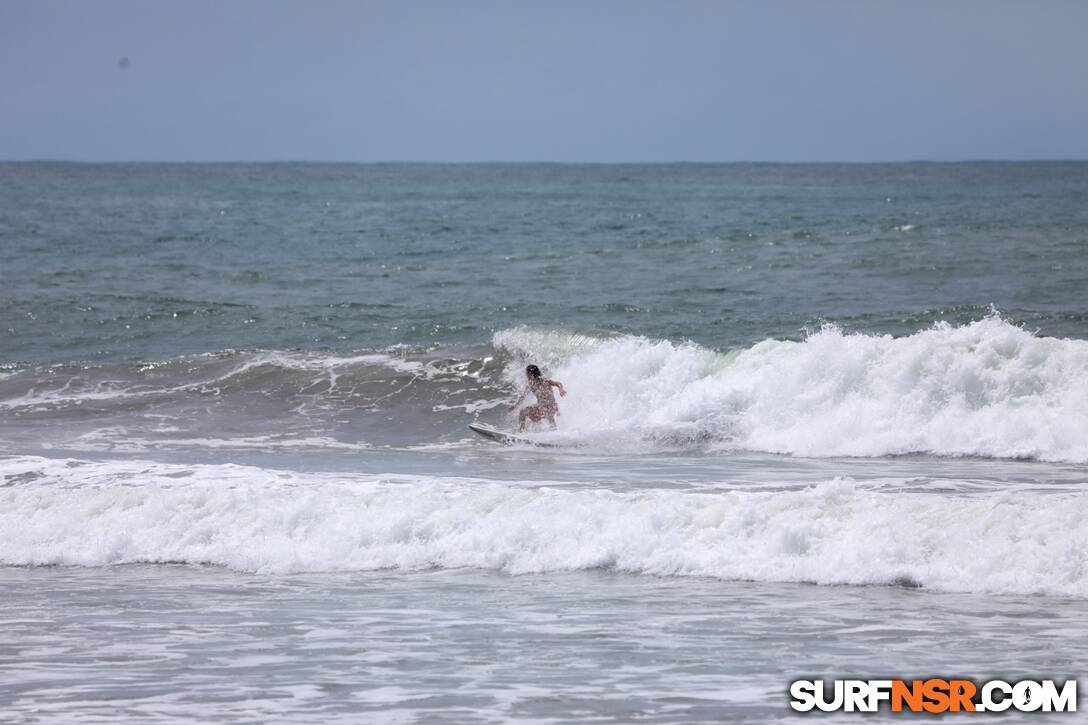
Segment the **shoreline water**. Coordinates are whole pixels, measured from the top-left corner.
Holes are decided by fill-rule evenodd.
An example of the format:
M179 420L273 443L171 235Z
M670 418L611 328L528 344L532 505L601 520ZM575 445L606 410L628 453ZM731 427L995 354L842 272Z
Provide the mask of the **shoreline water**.
M642 719L653 722L764 721L804 717L786 707L786 682L808 676L971 674L974 678L1060 676L1085 660L1085 600L945 594L898 588L823 587L638 577L602 571L508 577L474 570L262 577L200 567L139 565L103 568L0 569L7 600L8 655L0 666L9 684L0 707L18 722L48 721L78 712L85 721L120 718L173 723L182 719L306 721L349 722L372 717L385 722L534 720L565 721L594 717L610 723ZM1030 721L1067 721L1068 714L1032 715ZM827 716L829 722L845 722L857 715Z

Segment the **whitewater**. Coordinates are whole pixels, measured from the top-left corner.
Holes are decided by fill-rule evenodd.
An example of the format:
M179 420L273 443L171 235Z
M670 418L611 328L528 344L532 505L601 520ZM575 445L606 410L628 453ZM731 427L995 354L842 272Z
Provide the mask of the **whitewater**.
M578 404L564 421L580 434L716 441L729 447L806 456L881 456L920 453L1088 462L1088 385L1083 384L1088 365L1088 341L1039 337L995 314L963 326L940 324L905 337L848 332L830 324L798 341L765 340L747 349L720 352L689 344L625 336L604 340L556 332L520 329L496 333L495 344L518 354L519 360L542 359L578 391ZM518 377L517 365L507 371L511 385Z
M475 568L520 574L600 569L659 576L704 576L731 580L926 587L939 590L1088 597L1088 527L1084 522L1088 492L1040 494L1022 491L973 495L909 491L909 482L881 481L865 486L843 479L779 491L732 491L727 484L704 484L715 492L620 491L591 487L568 491L562 484L398 475L372 477L302 474L240 466L169 466L139 460L121 464L36 458L14 458L1 462L5 486L0 493L0 531L5 532L1 563L20 566L102 566L139 563L178 563L221 566L242 572L272 574L393 569Z

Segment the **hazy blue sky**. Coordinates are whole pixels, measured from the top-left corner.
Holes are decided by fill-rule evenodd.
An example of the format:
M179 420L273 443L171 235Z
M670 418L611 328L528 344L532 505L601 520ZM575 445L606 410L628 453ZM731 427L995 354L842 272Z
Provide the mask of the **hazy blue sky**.
M0 0L0 158L100 160L536 160L581 161L845 160L1088 158L1088 2L1029 1L675 2L455 2L85 1Z

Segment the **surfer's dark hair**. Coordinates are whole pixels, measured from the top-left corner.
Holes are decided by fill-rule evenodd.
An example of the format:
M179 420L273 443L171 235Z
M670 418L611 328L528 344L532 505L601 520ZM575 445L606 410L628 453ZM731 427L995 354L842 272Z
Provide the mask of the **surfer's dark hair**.
M541 372L538 366L534 364L531 364L526 367L526 373L531 376L535 378L541 378Z

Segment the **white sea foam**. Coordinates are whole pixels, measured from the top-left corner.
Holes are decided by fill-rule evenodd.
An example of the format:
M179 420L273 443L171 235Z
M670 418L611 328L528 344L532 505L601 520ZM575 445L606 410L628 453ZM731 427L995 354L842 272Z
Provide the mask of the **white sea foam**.
M218 380L225 380L231 377L240 376L262 367L325 373L330 376L330 380L335 383L338 371L347 368L366 365L380 365L399 372L413 373L423 371L425 366L419 362L405 360L383 353L368 353L349 355L321 354L270 350L256 353Z
M352 443L340 441L324 436L299 436L288 434L224 438L200 437L146 438L126 428L111 427L93 430L79 436L64 445L66 449L83 452L100 451L139 453L155 450L174 450L192 448L207 450L253 450L264 451L297 449L328 451L332 450L353 451L370 450L374 447L362 441ZM177 428L169 429L155 429L155 433L180 432Z
M571 391L561 404L563 429L586 440L611 438L619 444L641 441L710 441L727 447L808 456L881 456L914 452L1088 462L1088 341L1039 337L994 315L962 327L942 324L906 337L850 334L830 325L799 342L767 340L746 349L723 353L698 346L629 336L598 339L576 336L568 340L561 331L520 328L497 333L494 343L516 354L508 372L511 382L521 383L520 365L538 360Z
M949 591L1088 596L1088 497L1085 493L960 495L880 492L847 480L827 481L803 490L718 492L576 490L511 481L407 475L362 476L298 473L233 465L189 466L138 461L87 461L16 457L0 460L0 562L10 565L106 565L134 562L190 562L268 573L379 569L482 568L517 574L598 568L662 576L704 576L728 579L858 585L908 583Z

